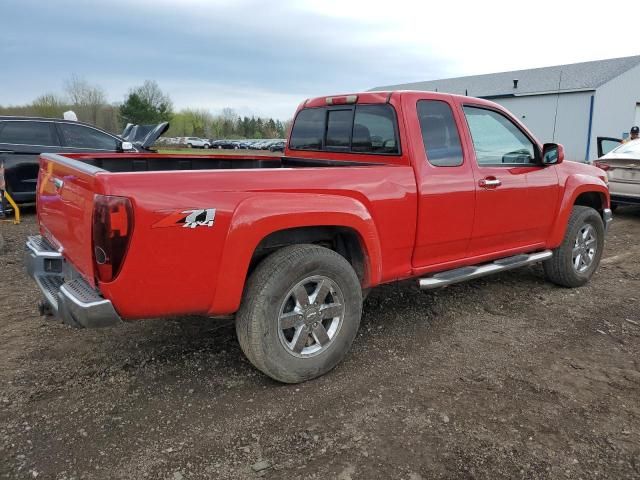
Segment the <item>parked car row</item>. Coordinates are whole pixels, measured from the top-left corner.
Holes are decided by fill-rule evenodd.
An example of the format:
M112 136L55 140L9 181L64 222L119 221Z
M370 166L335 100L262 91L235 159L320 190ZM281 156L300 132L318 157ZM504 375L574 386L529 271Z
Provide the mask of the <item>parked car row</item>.
M174 146L185 146L189 148L216 149L242 149L278 151L284 151L286 141L283 139L245 139L241 140L223 139L210 139L195 137L164 137L155 142L159 145Z
M284 151L285 141L284 139L258 139L236 140L221 139L223 140L211 140L211 148L224 149L242 149L261 150L280 151Z

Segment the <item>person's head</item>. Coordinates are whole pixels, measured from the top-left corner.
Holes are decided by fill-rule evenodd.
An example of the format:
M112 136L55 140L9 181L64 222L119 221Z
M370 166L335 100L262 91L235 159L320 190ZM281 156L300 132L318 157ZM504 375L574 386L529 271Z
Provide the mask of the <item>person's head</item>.
M640 138L640 128L637 126L633 126L630 131L630 139L636 139Z

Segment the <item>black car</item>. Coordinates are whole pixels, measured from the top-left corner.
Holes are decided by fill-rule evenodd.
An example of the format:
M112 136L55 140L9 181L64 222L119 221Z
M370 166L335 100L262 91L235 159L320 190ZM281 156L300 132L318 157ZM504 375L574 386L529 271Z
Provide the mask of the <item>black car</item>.
M273 143L268 147L271 152L281 151L284 152L285 148L285 143L287 143L283 140L284 141L280 141Z
M238 149L240 148L239 143L238 141L230 140L217 140L213 142L212 143L212 148L223 149Z
M4 166L5 188L17 203L29 203L35 201L36 188L39 162L38 157L43 152L62 153L113 152L135 152L146 151L169 126L167 122L154 126L139 126L138 131L148 131L143 139L133 139L129 141L88 124L76 121L50 118L6 116L0 116L0 166ZM129 133L133 133L134 128L130 128Z

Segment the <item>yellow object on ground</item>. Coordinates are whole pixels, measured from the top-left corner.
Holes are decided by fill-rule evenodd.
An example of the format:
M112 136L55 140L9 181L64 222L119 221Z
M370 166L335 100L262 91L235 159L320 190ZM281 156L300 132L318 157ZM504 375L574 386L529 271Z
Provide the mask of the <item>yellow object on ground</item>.
M18 206L14 201L8 192L5 189L4 193L4 196L12 207L13 209L14 215L14 219L12 220L2 220L5 222L12 222L15 224L20 224L20 210Z

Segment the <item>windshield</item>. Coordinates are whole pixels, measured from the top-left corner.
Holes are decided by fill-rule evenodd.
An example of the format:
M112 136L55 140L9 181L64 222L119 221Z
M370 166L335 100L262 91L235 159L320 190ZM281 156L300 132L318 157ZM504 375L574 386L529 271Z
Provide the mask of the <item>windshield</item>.
M607 154L606 156L615 155L635 155L640 157L640 140L632 140L617 147Z

